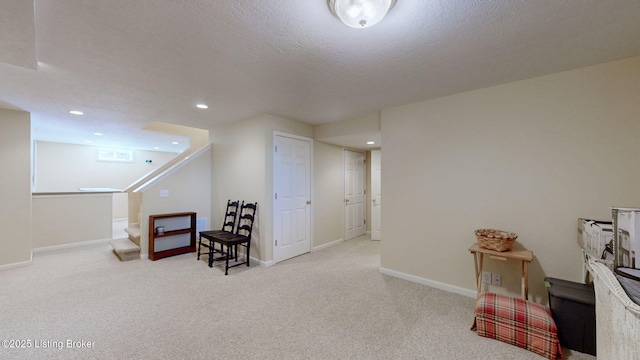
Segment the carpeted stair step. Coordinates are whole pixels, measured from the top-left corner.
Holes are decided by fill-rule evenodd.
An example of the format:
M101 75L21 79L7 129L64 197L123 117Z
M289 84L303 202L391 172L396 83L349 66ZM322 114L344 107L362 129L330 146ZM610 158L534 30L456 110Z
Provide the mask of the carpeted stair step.
M140 244L140 236L141 232L140 229L139 224L135 223L136 224L132 223L126 229L125 227L125 231L128 235L130 240L139 246Z
M140 259L140 247L129 239L125 238L111 241L110 243L113 249L113 251L118 257L122 261L126 261Z

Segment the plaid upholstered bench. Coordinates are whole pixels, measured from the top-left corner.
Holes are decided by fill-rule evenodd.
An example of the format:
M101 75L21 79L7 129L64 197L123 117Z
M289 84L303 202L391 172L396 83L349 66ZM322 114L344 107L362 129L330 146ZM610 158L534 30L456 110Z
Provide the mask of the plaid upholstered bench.
M521 299L493 293L481 293L476 303L475 318L472 330L477 330L478 335L502 341L528 350L550 359L564 359L557 335L557 328L548 308L536 303Z

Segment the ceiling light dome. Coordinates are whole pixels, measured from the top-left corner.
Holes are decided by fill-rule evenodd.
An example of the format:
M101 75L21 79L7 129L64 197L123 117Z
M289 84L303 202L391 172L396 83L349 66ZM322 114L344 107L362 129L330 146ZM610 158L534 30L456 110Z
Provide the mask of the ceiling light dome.
M339 18L345 24L353 28L364 28L372 26L379 22L395 4L397 0L328 0L329 7L333 14Z

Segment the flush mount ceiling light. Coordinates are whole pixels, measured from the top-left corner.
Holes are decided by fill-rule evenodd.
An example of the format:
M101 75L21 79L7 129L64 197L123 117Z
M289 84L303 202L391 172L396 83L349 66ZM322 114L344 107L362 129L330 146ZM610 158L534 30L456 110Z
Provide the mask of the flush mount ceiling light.
M71 110L68 112L74 115L82 115L85 114L81 111L75 110Z
M372 26L379 22L395 4L397 0L328 0L328 4L331 12L347 25L353 28L364 28Z
M200 109L208 109L208 106L205 104L197 104L196 107Z

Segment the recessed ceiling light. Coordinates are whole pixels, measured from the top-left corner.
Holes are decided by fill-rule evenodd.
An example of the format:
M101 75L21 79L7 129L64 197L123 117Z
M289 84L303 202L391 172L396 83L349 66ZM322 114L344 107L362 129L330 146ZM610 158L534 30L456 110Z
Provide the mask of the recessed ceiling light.
M88 144L89 144L93 143L89 140L85 140L84 142Z
M95 132L94 131L93 135L98 136L103 136L103 133Z
M177 145L180 143L173 141L175 142L172 142L173 145Z
M367 141L368 146L369 145L372 145L376 143L373 141Z
M202 109L208 109L208 105L204 104L197 104L196 107Z
M68 112L74 115L82 115L85 114L81 111L75 110L71 110Z
M154 150L158 150L161 148L158 147L154 147Z

